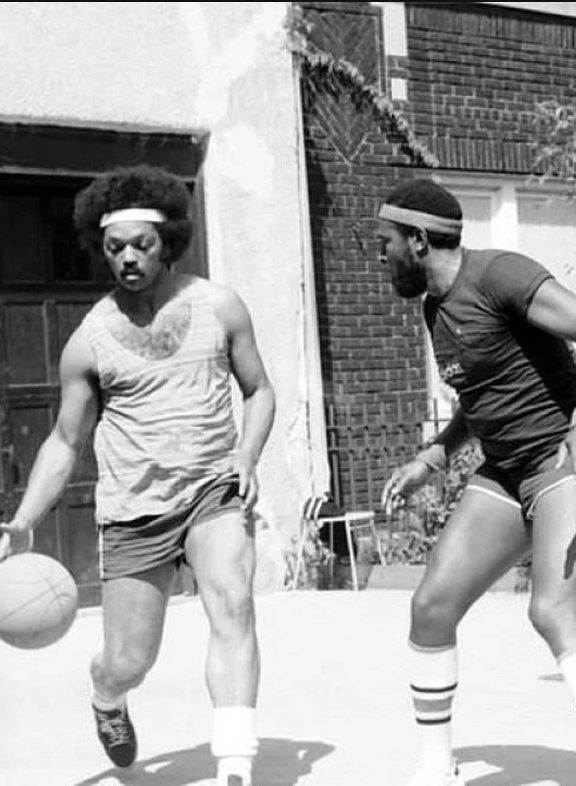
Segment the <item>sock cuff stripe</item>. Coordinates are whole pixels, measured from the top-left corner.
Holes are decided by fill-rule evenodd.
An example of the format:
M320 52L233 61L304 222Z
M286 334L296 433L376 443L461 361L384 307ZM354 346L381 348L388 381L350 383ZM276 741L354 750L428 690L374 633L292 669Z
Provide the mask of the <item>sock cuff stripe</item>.
M427 694L440 694L444 693L455 692L458 686L458 681L450 685L442 687L423 687L412 684L410 684L410 689L416 693Z
M451 714L440 718L425 718L417 717L415 722L419 725L438 725L447 724L451 722Z
M444 697L432 700L421 700L415 697L413 701L414 707L417 714L423 714L443 712L449 712L453 702L453 696Z

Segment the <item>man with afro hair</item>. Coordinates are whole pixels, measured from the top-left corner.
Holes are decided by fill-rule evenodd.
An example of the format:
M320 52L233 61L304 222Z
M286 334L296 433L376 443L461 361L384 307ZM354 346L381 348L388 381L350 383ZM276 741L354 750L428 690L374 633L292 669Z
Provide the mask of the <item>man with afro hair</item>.
M401 184L390 193L380 212L381 261L389 268L393 287L402 298L424 297L424 312L441 378L457 392L459 407L446 429L409 462L395 470L383 489L382 504L389 512L426 483L434 472L445 470L451 454L471 438L478 439L484 458L438 539L412 601L410 634L411 690L422 747L421 763L410 786L462 786L465 782L453 758L451 739L451 708L458 681L456 638L458 624L471 605L504 573L532 553L532 591L529 618L550 649L572 693L576 696L576 573L573 568L576 437L576 367L567 341L576 341L576 296L559 284L545 267L524 255L502 250L470 250L461 246L462 210L454 196L432 179L415 179Z
M109 266L116 286L96 304L67 342L60 360L61 402L57 422L37 455L22 502L11 522L3 526L2 556L31 548L33 531L61 496L92 431L98 468L96 499L104 636L103 650L91 661L92 701L98 736L112 762L121 767L131 766L137 755L136 735L128 713L127 692L143 682L159 651L167 603L178 566L182 561L192 566L210 629L205 679L214 708L212 750L217 760L217 786L251 786L252 761L257 751L255 720L259 665L252 587L255 565L254 528L251 513L258 496L256 466L274 420L274 395L259 354L249 314L242 300L230 289L175 270L174 265L190 243L192 231L189 193L183 181L161 169L141 165L102 174L76 197L74 217L79 236L91 255ZM236 379L243 397L243 432L238 436L232 406L231 376Z

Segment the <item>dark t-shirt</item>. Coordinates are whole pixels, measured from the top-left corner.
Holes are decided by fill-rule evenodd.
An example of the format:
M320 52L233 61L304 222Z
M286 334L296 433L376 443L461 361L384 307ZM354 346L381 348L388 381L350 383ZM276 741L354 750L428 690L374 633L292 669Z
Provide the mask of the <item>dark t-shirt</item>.
M457 391L461 407L472 434L480 440L485 457L492 465L507 471L524 470L553 455L564 435L573 409L576 405L576 365L567 342L530 325L526 320L526 313L537 288L553 275L541 265L528 257L509 252L493 250L477 251L463 250L462 265L450 290L441 298L426 297L424 305L425 320L430 331L441 378Z

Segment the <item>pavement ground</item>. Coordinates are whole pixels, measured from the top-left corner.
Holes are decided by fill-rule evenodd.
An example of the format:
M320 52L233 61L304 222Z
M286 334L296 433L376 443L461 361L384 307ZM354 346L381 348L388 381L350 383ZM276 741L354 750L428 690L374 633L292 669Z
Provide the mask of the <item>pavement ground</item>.
M279 592L257 597L258 623L263 660L259 722L261 743L254 786L405 786L414 768L416 736L406 684L406 640L410 592L405 590ZM5 786L183 786L212 783L213 766L209 752L211 712L203 677L207 627L198 598L182 596L171 601L161 655L145 683L130 698L131 713L139 736L139 762L127 771L112 769L96 738L88 697L88 665L101 640L100 609L81 610L69 634L45 650L21 651L0 643L0 785ZM550 653L528 624L526 593L488 593L472 610L461 626L460 689L455 708L455 750L471 786L576 786L576 712Z

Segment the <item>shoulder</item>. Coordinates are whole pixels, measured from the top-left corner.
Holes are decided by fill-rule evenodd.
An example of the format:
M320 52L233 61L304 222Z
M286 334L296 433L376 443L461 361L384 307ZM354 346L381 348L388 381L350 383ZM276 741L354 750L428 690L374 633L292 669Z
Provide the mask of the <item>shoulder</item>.
M468 252L470 259L477 268L488 275L505 275L510 272L514 272L517 275L531 277L535 271L547 271L543 265L530 257L519 252L504 250L493 249L482 251L472 251Z
M188 291L193 295L199 295L216 307L226 306L238 302L242 302L240 297L236 291L228 286L216 283L205 278L190 276L185 286Z
M59 370L62 383L75 379L95 379L97 376L97 365L95 357L85 325L84 321L71 335L65 345L60 358Z
M97 375L97 364L93 341L96 334L100 331L107 318L116 307L113 297L109 294L97 301L87 313L80 324L69 337L63 349L60 359L60 373L62 377L73 375Z
M239 329L244 325L250 324L250 317L247 307L238 293L230 287L197 277L188 284L189 290L193 296L198 295L213 308L215 314L228 331Z
M95 330L97 326L115 311L117 311L116 303L113 294L109 293L98 300L95 303L86 314L79 327L81 329L89 333Z
M533 259L520 253L507 251L492 251L485 261L480 278L483 291L493 304L511 305L517 310L524 312L529 301L538 287L545 281L554 278L552 274L545 266Z
M485 269L485 277L493 279L495 284L502 282L514 283L519 286L523 284L529 285L535 278L542 279L552 277L552 273L543 265L532 258L518 252L502 251L494 251L488 260Z

